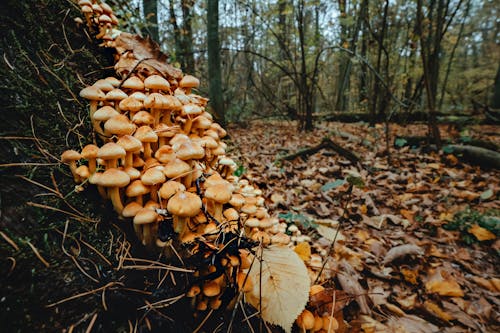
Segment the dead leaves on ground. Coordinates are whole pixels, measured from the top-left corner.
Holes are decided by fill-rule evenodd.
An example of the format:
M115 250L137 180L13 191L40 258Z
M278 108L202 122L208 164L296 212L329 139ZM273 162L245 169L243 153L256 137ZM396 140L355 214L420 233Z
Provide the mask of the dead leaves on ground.
M312 133L298 136L292 124L275 122L264 127L252 123L248 129L233 128L232 154L244 163L247 177L260 186L267 198L268 204L275 212L300 218L281 221L297 224L301 232L311 238L296 243L295 251L308 267L310 279L324 284L324 290L310 298L307 308L322 315L333 312L341 325L336 332L492 332L500 329L499 299L500 285L498 272L500 243L495 234L478 224L470 224L465 230L479 243L467 246L460 242L461 236L458 231L445 230L443 226L452 221L456 212L462 211L467 207L480 210L500 209L498 171L492 170L485 171L462 163L459 156L432 153L428 154L407 147L393 151L390 165L383 153L385 148L381 128L370 129L362 125L333 123L322 125ZM277 163L278 157L319 143L321 138L333 136L335 142L363 157L363 168L359 169L344 158L328 151L320 151L304 159ZM392 125L393 132L399 135L417 134L424 127L412 127L411 131ZM347 178L357 174L364 186L353 186L352 192L348 193L350 185ZM334 249L329 249L334 238L336 242ZM340 132L350 134L336 136Z

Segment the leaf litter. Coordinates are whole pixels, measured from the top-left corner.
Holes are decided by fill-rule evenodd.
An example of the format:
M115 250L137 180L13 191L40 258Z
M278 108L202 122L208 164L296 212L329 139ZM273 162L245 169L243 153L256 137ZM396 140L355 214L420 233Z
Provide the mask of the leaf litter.
M294 242L295 250L308 266L310 281L322 284L326 288L310 298L307 308L320 315L332 312L340 325L336 332L494 332L500 330L500 274L498 270L500 245L497 221L500 209L498 170L484 170L460 160L460 156L445 153L427 152L420 148L392 146L390 163L386 156L383 127L370 128L364 124L347 124L333 123L321 124L311 133L297 134L294 122L250 122L244 127L233 126L229 153L240 162L245 176L261 188L271 210L288 227L287 232ZM336 152L325 149L287 161L283 157L319 144L326 138L363 158L358 166ZM425 125L412 125L406 128L391 124L392 137L425 133ZM493 131L478 126L470 130L481 139L481 133ZM470 211L485 215L485 219L477 219ZM462 214L475 220L463 222ZM487 138L498 141L499 137Z

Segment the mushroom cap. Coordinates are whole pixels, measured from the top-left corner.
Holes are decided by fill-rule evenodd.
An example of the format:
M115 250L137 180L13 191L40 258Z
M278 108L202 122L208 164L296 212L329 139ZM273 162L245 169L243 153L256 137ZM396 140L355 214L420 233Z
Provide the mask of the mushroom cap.
M82 149L81 153L81 157L85 159L93 159L97 158L97 156L99 148L98 146L92 144L88 144Z
M120 109L129 111L136 112L142 109L143 107L143 103L139 100L134 98L134 97L129 96L120 101L119 105Z
M165 174L160 170L156 168L149 168L151 169L147 169L141 177L141 181L146 185L154 185L162 183L164 183L166 179Z
M104 123L104 128L108 133L121 136L122 135L131 135L136 130L136 125L132 124L126 115L120 114L109 119Z
M134 217L138 212L140 210L143 208L140 204L135 201L133 201L131 202L125 206L121 214L124 217Z
M89 0L79 0L78 3L79 6L84 6L84 5L88 6L92 6L92 2Z
M167 145L163 145L155 152L154 157L160 162L165 164L175 159L176 155L174 151L171 146Z
M128 97L128 95L120 89L118 88L114 88L114 89L106 93L106 100L111 101L120 101Z
M104 106L95 111L97 112L93 114L92 118L97 121L106 121L114 116L119 115L120 113L110 106Z
M135 99L140 101L143 102L144 102L144 101L147 97L143 92L139 91L136 91L129 96L130 97L135 98Z
M92 6L90 5L82 5L81 8L82 12L85 13L93 13Z
M122 81L117 78L110 76L111 77L106 77L105 80L109 82L114 86L112 87L118 87ZM101 7L103 4L102 2Z
M251 204L245 204L240 208L241 212L248 214L253 214L257 211L257 207L255 205Z
M109 16L105 14L101 14L99 17L99 23L107 24L108 23L112 23L112 21L110 17L111 16ZM101 9L101 13L103 11L100 5L99 8Z
M197 215L201 211L202 201L197 195L190 192L182 191L183 192L178 192L169 199L167 206L167 210L172 214L181 217L193 217Z
M205 182L204 183L204 187L207 188L209 187L217 184L226 182L226 180L222 178L220 174L216 172L215 173L206 178Z
M219 183L214 185L207 188L204 195L208 199L215 201L215 202L224 204L230 201L232 194L232 186L227 182L223 183Z
M212 130L216 131L220 139L226 136L227 135L227 131L224 129L223 129L221 125L217 123L212 123L210 127Z
M137 179L130 183L126 189L125 193L127 197L135 197L139 196L144 195L150 192L150 188L145 185L141 180Z
M229 202L232 206L238 208L242 207L245 203L245 199L242 194L236 193L234 194L233 194Z
M140 127L139 127L134 134L134 137L138 139L142 142L149 142L149 143L158 141L158 137L151 127L145 125Z
M167 103L165 96L159 93L152 93L148 95L144 101L144 107L149 108L160 108L158 109L165 108L165 107Z
M190 103L182 106L181 111L183 112L181 113L183 116L190 115L199 115L203 112L203 108L195 104Z
M144 80L144 82L145 88L150 89L168 90L170 89L170 85L168 81L164 78L162 76L158 75L155 74L150 76Z
M120 137L120 138L117 142L117 144L121 146L125 151L134 153L139 152L142 148L142 142L133 136L131 135L124 135Z
M223 215L226 219L228 221L235 221L239 219L239 214L237 210L233 208L229 208L224 210Z
M61 160L63 163L67 163L71 162L76 161L82 158L81 154L78 152L74 150L65 150L61 155Z
M127 167L123 170L130 176L131 181L139 179L141 175L141 172L137 169L131 166Z
M201 138L201 145L209 149L213 149L218 147L218 144L216 140L212 137L208 136L205 136Z
M143 208L138 211L134 217L133 222L133 223L138 225L143 224L147 224L156 222L156 221L159 216L156 212L155 210L147 208Z
M203 115L200 115L193 119L193 123L192 126L193 128L206 129L210 128L212 121Z
M143 170L144 171L151 168L156 167L158 167L159 170L163 170L163 166L161 166L161 164L156 158L150 157L151 158L147 158L144 163Z
M100 5L104 13L108 14L109 15L113 13L113 11L111 7L107 4L103 2L101 2Z
M98 4L92 4L92 8L94 12L99 13L99 14L102 13L103 10L102 9Z
M154 129L154 130L160 138L161 137L171 137L175 136L178 132L179 130L178 126L168 126L167 124L163 123L159 123Z
M179 87L184 88L195 88L199 87L200 83L199 79L191 75L185 75L181 80L179 83Z
M106 187L124 187L130 183L130 179L129 175L125 172L121 170L115 168L111 168L105 171L99 178L99 185Z
M88 86L80 91L80 97L87 99L92 100L102 101L106 99L104 92L98 88L94 86Z
M252 228L257 228L259 226L260 222L257 218L248 218L245 222L245 227Z
M121 146L118 144L113 142L109 142L104 145L99 149L97 157L105 160L114 159L125 157L126 153L125 149Z
M136 90L144 90L144 84L142 80L136 76L132 76L123 82L122 87L122 88Z
M289 236L281 232L280 232L276 234L274 234L271 238L271 242L274 244L280 244L285 245L289 244L291 240Z
M174 111L180 110L182 108L182 104L176 97L169 95L165 95L165 109L171 110Z
M205 155L205 151L202 146L198 145L190 140L181 144L177 150L175 152L178 158L182 160L202 159Z
M216 281L212 280L213 281L209 281L204 284L202 290L203 290L203 294L208 297L211 297L219 295L221 291L220 286Z
M169 140L170 145L175 149L173 150L177 150L176 146L177 147L184 142L189 141L190 139L186 134L182 133L176 133L173 138Z
M90 177L90 172L88 166L84 165L80 165L80 166L76 168L75 173L77 175L83 179L86 179Z
M108 81L104 79L99 79L92 85L95 87L96 87L105 93L106 93L114 89L113 85Z
M164 167L163 171L166 176L170 178L175 178L179 176L183 175L191 171L191 167L185 162L177 158L176 158L171 161L167 163Z
M186 190L185 186L181 183L176 181L170 180L163 184L159 190L159 194L162 199L168 199L172 197L175 193L184 191Z
M143 110L138 112L133 116L132 121L132 122L138 125L150 125L154 123L154 117L147 111L145 111Z

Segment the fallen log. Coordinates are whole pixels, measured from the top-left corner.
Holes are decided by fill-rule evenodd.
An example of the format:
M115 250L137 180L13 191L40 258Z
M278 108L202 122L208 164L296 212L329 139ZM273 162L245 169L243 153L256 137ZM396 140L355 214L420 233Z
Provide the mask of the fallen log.
M495 151L479 147L468 145L453 145L455 144L444 147L445 151L450 151L456 155L460 155L466 161L472 164L477 165L488 168L500 169L500 153Z
M292 160L298 157L306 157L315 153L323 149L328 149L332 150L336 152L340 155L348 159L351 163L356 164L361 160L356 154L351 151L344 148L334 142L329 138L323 138L321 142L318 145L300 150L294 153L283 156L278 160Z

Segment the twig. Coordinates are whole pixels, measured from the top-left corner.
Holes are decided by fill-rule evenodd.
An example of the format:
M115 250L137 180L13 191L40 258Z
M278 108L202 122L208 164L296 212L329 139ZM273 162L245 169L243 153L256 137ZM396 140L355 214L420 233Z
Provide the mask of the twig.
M208 319L212 314L214 310L212 308L207 315L198 326L193 332L194 333L196 333L200 331Z
M26 202L27 205L39 208L51 210L66 214L78 220L81 220L94 223L98 223L100 221L94 220L84 216L80 216L70 212L53 207L45 205L32 202Z
M11 238L7 236L4 232L0 231L0 236L10 245L17 251L19 251L19 247L18 246Z
M38 250L34 245L29 242L31 241L26 241L26 242L30 247L36 256L47 268L51 266L50 265L41 255Z
M113 282L110 282L103 286L93 290L85 292L65 298L61 300L54 303L52 303L46 306L46 308L50 308L63 303L85 296L97 293L104 289L106 289L116 285L123 286L123 283L119 282Z
M98 315L98 313L95 313L92 318L85 332L86 333L90 333L92 331L93 325L94 325Z

